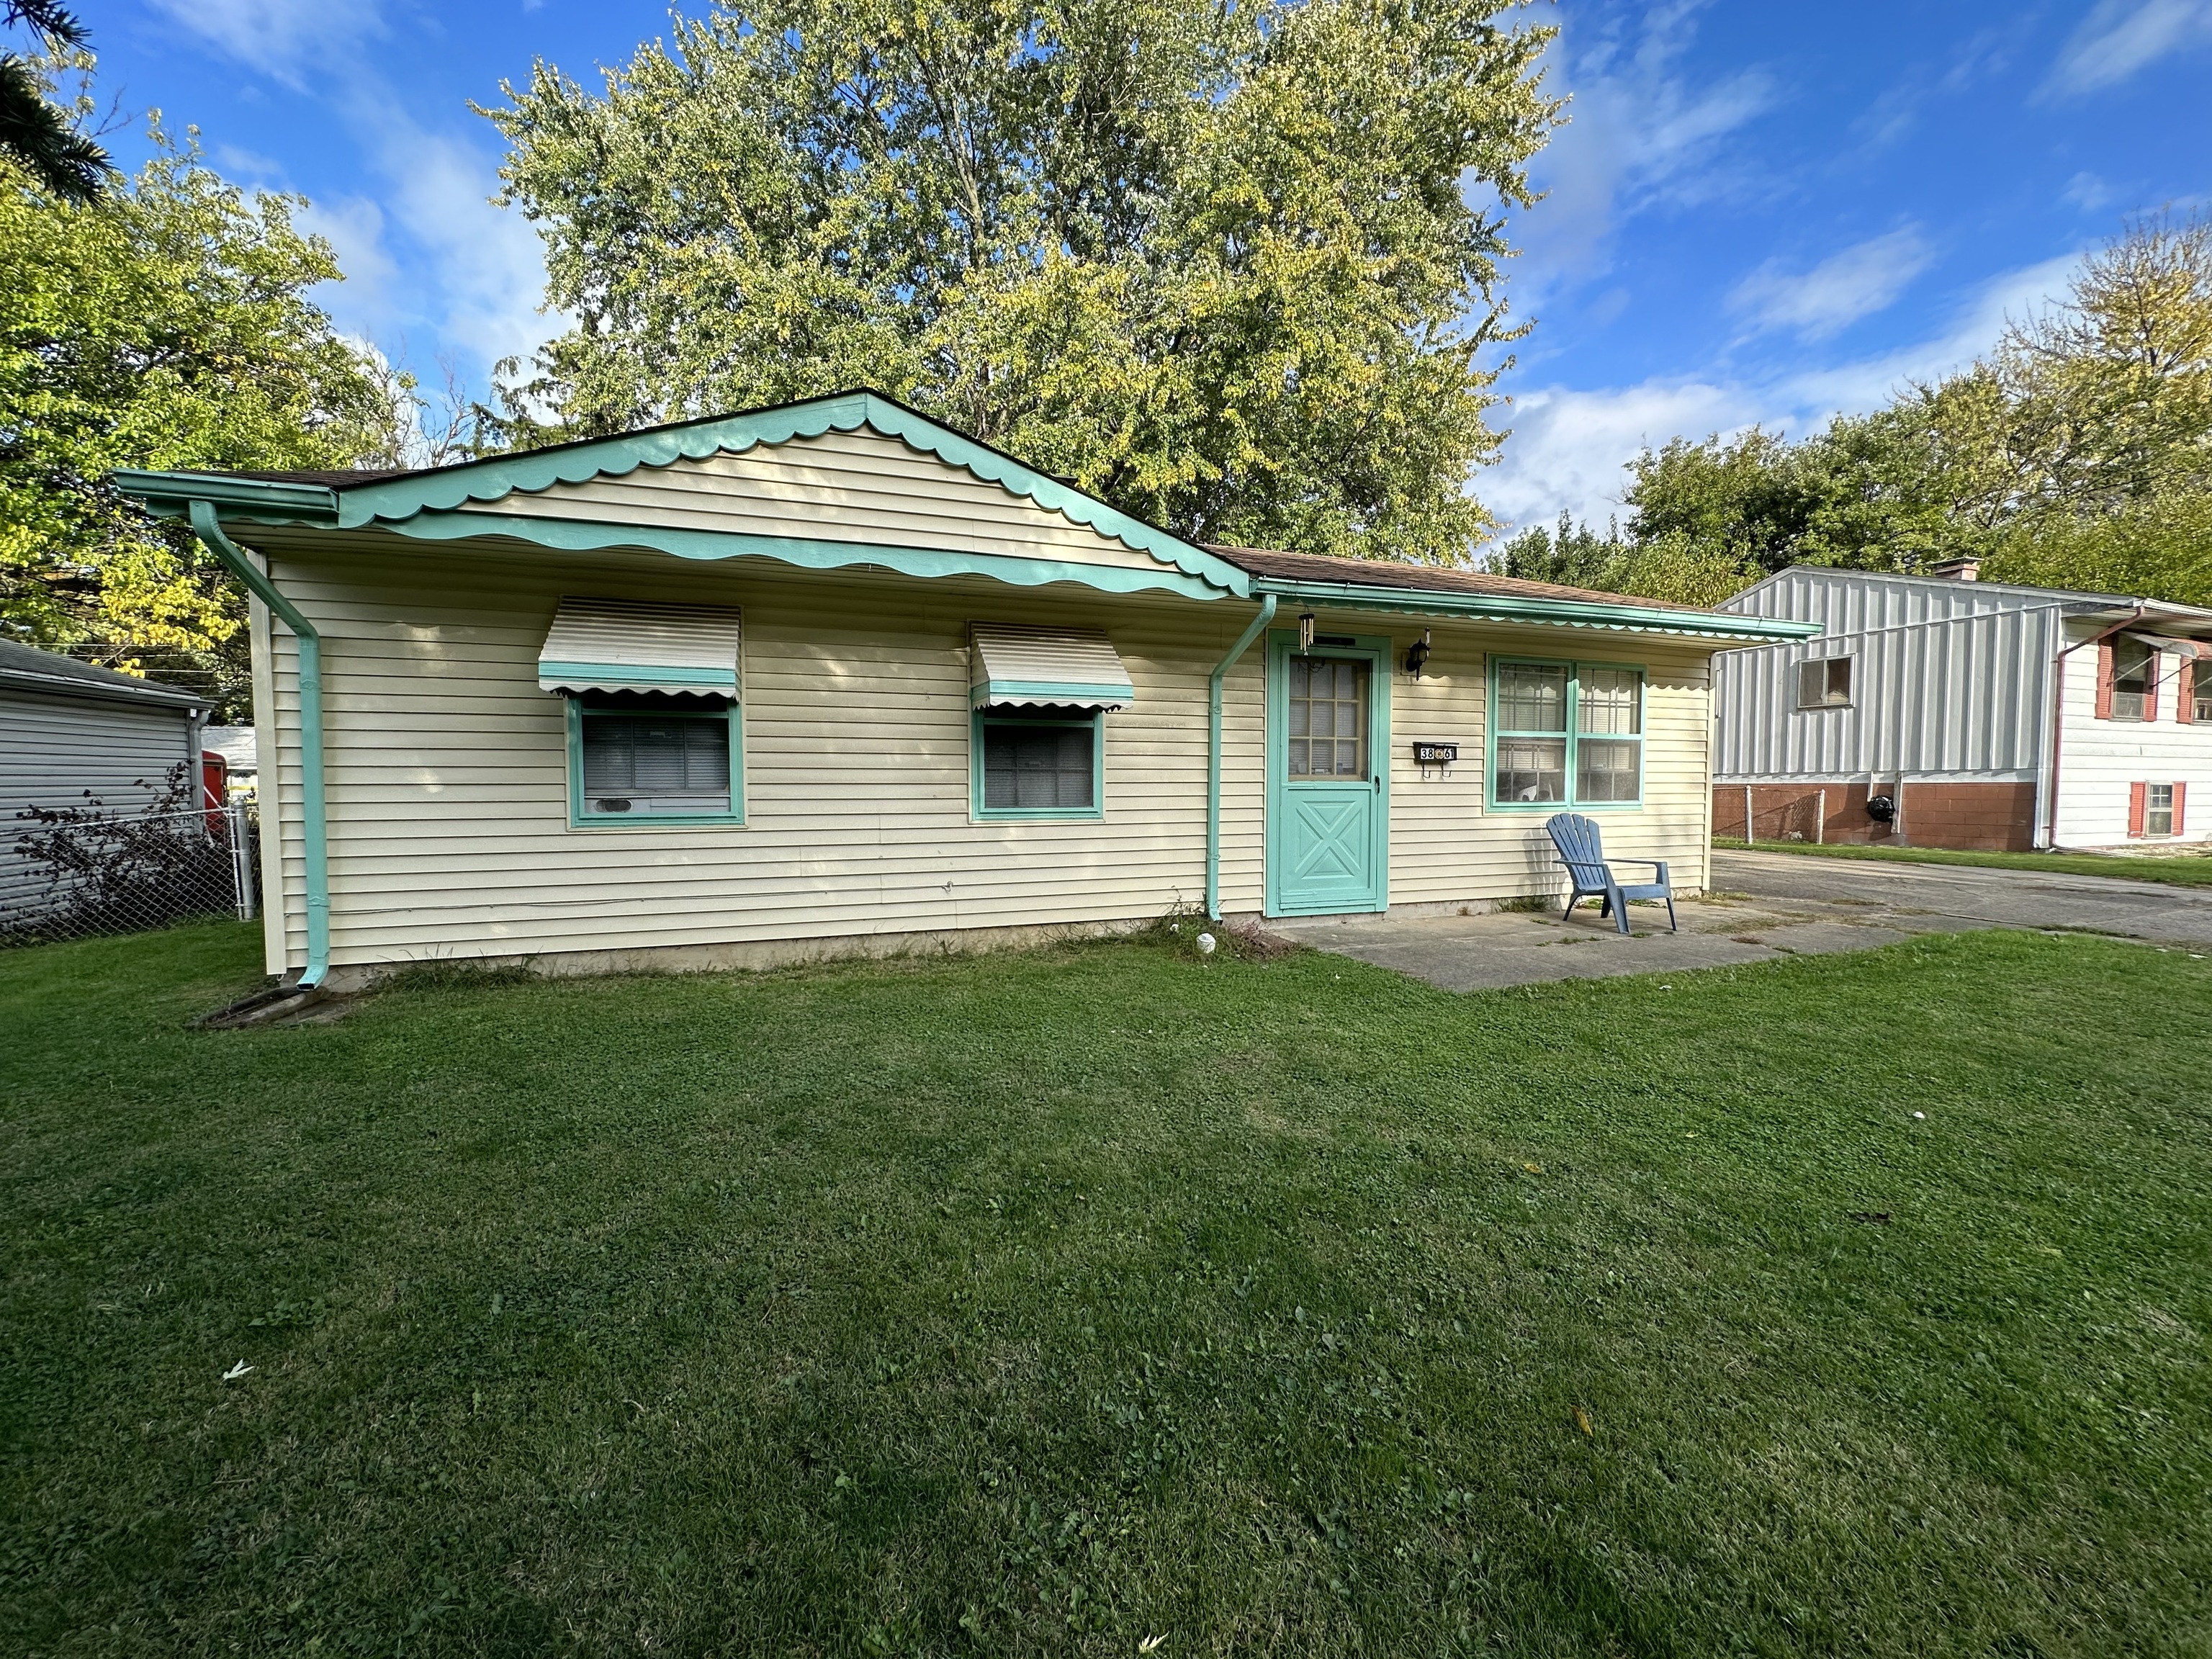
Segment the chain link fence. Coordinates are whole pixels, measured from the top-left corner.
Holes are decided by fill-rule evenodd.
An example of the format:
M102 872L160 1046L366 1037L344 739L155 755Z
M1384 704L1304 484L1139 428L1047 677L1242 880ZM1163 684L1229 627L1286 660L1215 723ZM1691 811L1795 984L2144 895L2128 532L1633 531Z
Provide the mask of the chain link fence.
M253 804L241 801L218 807L179 807L173 803L185 792L173 787L150 811L130 813L108 811L94 799L79 807L21 811L11 847L0 853L0 947L141 932L189 920L225 915L249 921L256 915L258 825Z

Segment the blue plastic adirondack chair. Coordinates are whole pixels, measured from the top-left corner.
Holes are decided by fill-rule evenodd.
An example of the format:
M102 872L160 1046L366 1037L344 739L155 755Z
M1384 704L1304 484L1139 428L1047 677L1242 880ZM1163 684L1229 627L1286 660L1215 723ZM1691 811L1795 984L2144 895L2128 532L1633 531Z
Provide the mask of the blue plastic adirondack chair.
M1560 859L1569 872L1573 890L1565 908L1569 914L1583 896L1600 896L1603 901L1600 915L1612 915L1621 935L1630 933L1625 902L1631 899L1663 898L1666 902L1671 931L1678 931L1668 865L1662 861L1627 859L1620 862L1650 866L1656 871L1654 882L1627 885L1617 880L1602 851L1600 825L1589 817L1569 813L1552 816L1546 826Z

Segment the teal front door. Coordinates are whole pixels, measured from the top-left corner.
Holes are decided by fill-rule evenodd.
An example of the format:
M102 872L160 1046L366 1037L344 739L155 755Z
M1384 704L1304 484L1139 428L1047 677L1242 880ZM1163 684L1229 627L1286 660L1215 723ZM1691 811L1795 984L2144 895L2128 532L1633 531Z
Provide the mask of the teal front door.
M1389 648L1387 639L1321 636L1308 651L1299 651L1296 635L1281 634L1270 641L1267 726L1267 909L1270 915L1296 915L1382 910L1387 903Z

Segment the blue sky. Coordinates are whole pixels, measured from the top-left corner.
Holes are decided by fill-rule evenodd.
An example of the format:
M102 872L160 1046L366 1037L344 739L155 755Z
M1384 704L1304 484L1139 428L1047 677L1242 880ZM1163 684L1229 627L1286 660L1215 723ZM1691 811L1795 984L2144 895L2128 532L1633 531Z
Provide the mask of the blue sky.
M1549 58L1550 85L1572 95L1571 120L1534 168L1547 198L1518 223L1508 287L1516 313L1536 322L1502 387L1514 397L1504 460L1474 486L1494 512L1523 525L1567 508L1603 520L1620 490L1620 465L1642 443L1766 422L1794 432L1972 359L2003 325L2060 292L2069 264L2136 211L2212 202L2212 0L2051 0L2051 4L1565 1L1533 9L1563 31ZM84 0L107 94L198 128L216 164L242 182L305 193L349 276L322 296L339 321L436 385L447 362L472 386L500 356L529 350L556 325L537 312L543 272L534 232L486 200L496 187L497 135L468 109L543 57L583 79L668 27L659 4L511 0L434 7L413 0Z

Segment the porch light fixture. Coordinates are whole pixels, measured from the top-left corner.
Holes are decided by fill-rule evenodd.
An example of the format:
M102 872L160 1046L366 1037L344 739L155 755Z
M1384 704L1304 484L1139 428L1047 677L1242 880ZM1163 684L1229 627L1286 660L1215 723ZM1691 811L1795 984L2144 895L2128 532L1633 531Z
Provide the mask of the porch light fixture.
M1311 653L1314 641L1316 617L1315 612L1304 611L1298 616L1298 651L1301 655Z
M1424 629L1421 637L1408 648L1405 661L1407 672L1413 680L1418 681L1422 678L1423 669L1431 654L1431 630Z

